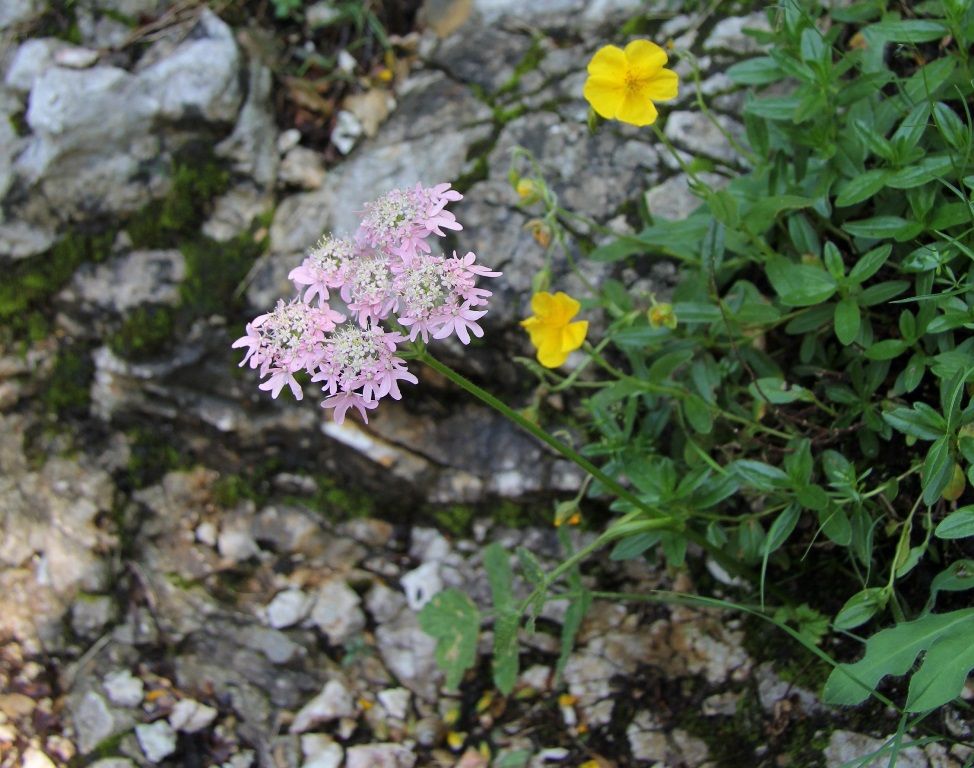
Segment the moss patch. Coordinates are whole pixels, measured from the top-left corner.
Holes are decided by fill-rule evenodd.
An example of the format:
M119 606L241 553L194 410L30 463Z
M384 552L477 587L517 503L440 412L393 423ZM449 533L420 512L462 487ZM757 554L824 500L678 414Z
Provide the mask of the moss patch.
M146 487L160 480L167 472L179 469L188 469L194 462L180 450L176 443L178 438L172 430L155 426L141 425L128 430L127 434L130 440L130 459L118 483L127 491Z
M4 326L2 341L21 340L27 338L35 340L46 333L47 320L53 313L51 299L68 281L82 263L104 261L110 254L115 233L86 234L70 233L44 254L19 261L6 268L4 279L0 283L0 325Z
M60 419L71 417L83 417L87 415L90 402L90 384L95 369L90 356L84 351L69 347L58 354L51 376L47 381L40 398L46 410Z

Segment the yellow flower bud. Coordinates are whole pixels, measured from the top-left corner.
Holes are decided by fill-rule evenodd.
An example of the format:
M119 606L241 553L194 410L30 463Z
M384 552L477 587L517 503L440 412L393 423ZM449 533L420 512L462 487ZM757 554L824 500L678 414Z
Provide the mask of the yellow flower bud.
M654 328L665 327L672 330L676 328L678 320L671 304L667 303L655 303L649 309L647 314L650 325Z
M516 183L515 188L521 203L525 205L531 205L537 202L542 198L543 192L543 188L536 180L522 176Z
M541 219L531 219L525 224L525 228L530 232L535 240L542 248L546 248L550 245L552 238L552 233L551 228L546 222Z

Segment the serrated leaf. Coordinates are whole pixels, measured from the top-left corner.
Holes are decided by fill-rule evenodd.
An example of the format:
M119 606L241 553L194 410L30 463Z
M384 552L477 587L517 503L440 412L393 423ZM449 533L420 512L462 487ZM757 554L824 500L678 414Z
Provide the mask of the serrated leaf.
M421 629L437 641L435 656L437 664L446 676L446 686L454 690L458 687L466 670L473 666L476 660L477 642L480 624L480 612L468 596L456 589L447 589L435 595L417 615Z
M556 666L556 678L560 680L562 676L569 657L574 646L575 639L591 603L591 593L584 589L571 603L566 611L562 625L560 654Z
M545 573L543 568L535 555L524 547L516 547L516 553L520 562L522 571L526 579L532 584L536 586L542 585L545 580Z
M513 594L513 575L507 550L497 542L487 547L484 551L483 559L488 578L495 610L492 669L495 684L500 691L506 695L512 690L517 678L518 666L518 640L517 635L520 624L520 615L517 611Z

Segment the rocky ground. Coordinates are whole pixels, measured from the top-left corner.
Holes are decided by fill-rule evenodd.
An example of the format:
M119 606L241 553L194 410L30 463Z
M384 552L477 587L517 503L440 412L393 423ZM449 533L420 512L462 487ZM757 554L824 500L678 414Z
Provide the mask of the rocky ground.
M630 0L426 0L414 30L393 39L394 62L338 55L334 64L353 85L334 100L281 70L273 34L231 4L105 0L49 8L39 0L10 0L0 10L0 267L0 522L0 766L378 766L837 766L877 751L898 723L889 712L829 712L815 698L824 670L750 621L681 607L595 601L560 680L553 675L565 605L550 603L534 634L522 635L522 672L513 695L503 698L489 686L489 624L481 639L481 661L456 691L446 691L415 609L443 587L460 587L487 611L488 593L479 551L489 542L526 546L550 566L562 555L549 519L552 499L578 488L579 476L494 414L471 403L430 373L400 404L384 405L367 428L324 422L314 404L267 400L229 353L245 322L288 290L286 274L325 229L350 230L363 203L393 186L451 180L466 196L454 209L464 226L457 243L504 273L486 320L487 342L468 351L446 346L441 354L488 388L526 406L533 394L513 356L530 354L519 328L543 254L507 178L514 146L532 150L564 205L622 233L643 206L659 217L680 218L698 202L647 132L609 124L591 135L580 95L585 63L598 46L638 32L696 51L703 90L731 136L738 134L740 99L721 70L757 44L741 30L767 23L747 8ZM725 137L698 114L689 84L664 116L666 133L718 181L741 162ZM590 586L639 593L658 588L728 590L698 558L688 573L667 573L648 561L613 563L598 558L585 569ZM970 751L923 740L899 753L898 766L969 766ZM649 263L642 272L590 263L582 267L591 281L616 276L664 293L674 273L669 263ZM315 44L301 32L328 6L319 2L286 32L292 54ZM949 712L943 727L957 738L970 738L970 715ZM600 242L600 228L571 223L583 243ZM578 279L559 261L557 285L570 292Z

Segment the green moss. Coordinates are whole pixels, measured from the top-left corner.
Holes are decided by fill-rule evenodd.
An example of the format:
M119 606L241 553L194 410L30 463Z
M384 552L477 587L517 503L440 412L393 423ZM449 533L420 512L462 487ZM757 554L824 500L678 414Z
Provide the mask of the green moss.
M125 228L137 248L167 248L176 247L186 239L196 237L198 230L209 214L214 198L223 193L229 185L229 173L223 165L213 157L209 150L192 147L183 153L175 160L172 173L172 185L169 192L162 200L151 203L130 219Z
M130 429L127 433L130 440L130 456L121 484L133 489L143 488L158 481L166 472L179 469L186 469L192 466L192 462L175 443L176 435L169 429L161 429L156 426L141 425Z
M250 474L246 475L222 474L214 484L212 489L213 497L219 506L229 509L234 507L242 501L249 500L260 502L266 495L260 491L259 486L254 475Z
M226 315L240 300L236 293L238 287L266 246L266 239L257 243L250 233L245 233L230 241L221 244L203 236L183 244L181 248L186 260L186 278L180 288L182 310L194 316L214 314Z
M72 349L67 349L58 354L53 371L40 396L46 410L59 418L71 416L80 417L87 415L90 402L90 384L94 371L94 367L90 357L86 352Z
M523 76L528 73L536 69L545 56L545 52L541 42L541 38L537 36L533 38L531 46L521 59L515 66L514 70L511 76L498 90L498 94L508 93L516 90Z
M506 527L521 528L538 524L540 519L537 509L508 500L501 500L496 506L489 510L489 513L496 524Z
M108 257L114 237L114 233L104 233L93 235L70 233L53 246L47 253L19 261L8 267L0 286L0 325L5 326L7 334L17 339L35 336L43 327L42 318L51 315L51 299L67 282L78 267L85 262L100 262Z
M125 317L119 329L108 337L107 343L115 354L131 360L143 360L151 358L164 349L173 337L174 321L172 308L163 306L138 307Z
M476 516L476 509L469 505L455 504L453 505L432 507L428 511L429 516L433 519L438 529L457 536L464 536L469 534L472 523Z

